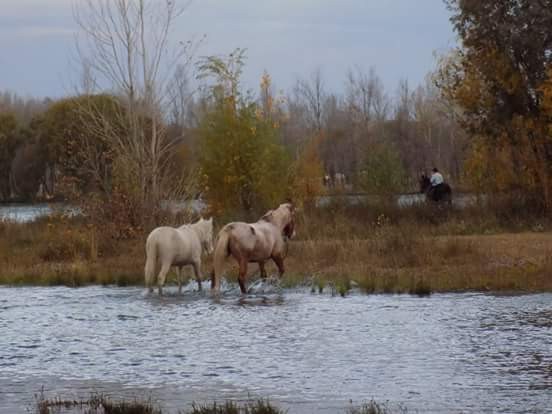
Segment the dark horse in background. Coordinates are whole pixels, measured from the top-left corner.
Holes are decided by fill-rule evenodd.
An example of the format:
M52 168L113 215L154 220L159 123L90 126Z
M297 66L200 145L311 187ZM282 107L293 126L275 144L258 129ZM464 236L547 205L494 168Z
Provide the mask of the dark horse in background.
M445 203L451 206L452 202L452 191L450 185L446 182L434 187L431 184L430 178L426 174L422 174L419 181L420 188L420 192L426 195L426 199L429 201L432 201L436 203Z

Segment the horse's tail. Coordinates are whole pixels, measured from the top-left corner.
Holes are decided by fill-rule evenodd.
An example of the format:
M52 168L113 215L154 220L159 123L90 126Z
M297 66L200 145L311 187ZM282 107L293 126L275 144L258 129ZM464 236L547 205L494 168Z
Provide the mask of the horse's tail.
M229 240L230 238L229 229L225 227L221 231L218 236L214 253L213 261L214 267L211 283L211 288L215 290L220 290L220 280L224 267L227 258L229 254Z
M155 239L150 235L146 242L146 261L144 273L145 273L145 286L150 288L153 284L155 275L155 270L157 258L157 244Z

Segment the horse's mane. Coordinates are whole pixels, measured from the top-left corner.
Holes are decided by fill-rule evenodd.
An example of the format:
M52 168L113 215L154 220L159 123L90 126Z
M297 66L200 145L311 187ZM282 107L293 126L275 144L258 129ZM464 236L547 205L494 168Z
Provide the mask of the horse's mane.
M275 210L271 210L264 215L259 221L264 221L284 228L281 228L284 236L290 238L294 233L293 205L290 203L286 203L281 205ZM283 217L286 217L288 213L288 208L290 214L288 219L283 219Z
M201 218L196 221L196 222L185 224L179 227L179 229L189 229L201 234L201 237L205 237L209 235L208 234L210 230L210 224L211 226L210 220L206 220L202 218Z
M259 221L264 221L271 222L273 217L273 211L275 210L271 210L269 211L263 215Z

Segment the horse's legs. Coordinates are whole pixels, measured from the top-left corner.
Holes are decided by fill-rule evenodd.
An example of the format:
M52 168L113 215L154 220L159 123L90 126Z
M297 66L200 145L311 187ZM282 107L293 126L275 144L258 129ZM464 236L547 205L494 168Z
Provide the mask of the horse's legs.
M178 290L179 296L182 292L182 270L183 270L182 266L178 266L177 269L177 276Z
M165 283L166 276L170 269L170 264L167 264L163 263L160 272L158 276L158 287L159 295L162 295L162 288Z
M202 289L201 270L200 272L201 267L200 262L194 262L193 265L193 267L197 282L199 291L203 290Z
M218 283L216 283L215 273L214 269L213 269L210 275L211 283L211 288L213 291L216 287L218 290Z
M239 262L239 275L238 280L242 294L244 294L247 292L245 283L246 283L247 268L248 264L247 259L243 258L241 258Z
M278 269L279 272L279 276L281 279L283 275L285 270L284 265L284 260L283 258L279 256L274 256L276 257L272 257L272 259L276 265Z
M265 268L265 262L259 262L260 275L262 279L266 279L267 278L267 274Z

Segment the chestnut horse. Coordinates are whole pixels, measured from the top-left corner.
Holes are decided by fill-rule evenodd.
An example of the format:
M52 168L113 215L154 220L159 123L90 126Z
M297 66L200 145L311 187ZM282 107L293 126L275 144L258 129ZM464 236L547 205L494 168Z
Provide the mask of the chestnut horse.
M274 210L269 211L258 221L254 223L237 222L229 223L219 232L214 253L214 268L211 287L213 291L220 291L220 281L226 260L231 255L236 259L239 265L239 284L242 293L246 293L246 279L248 263L258 263L261 271L261 277L266 278L265 262L272 259L278 268L280 278L284 272L284 260L286 253L286 239L294 236L295 209L292 203L284 203Z

